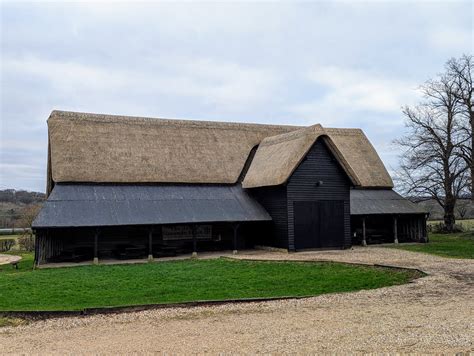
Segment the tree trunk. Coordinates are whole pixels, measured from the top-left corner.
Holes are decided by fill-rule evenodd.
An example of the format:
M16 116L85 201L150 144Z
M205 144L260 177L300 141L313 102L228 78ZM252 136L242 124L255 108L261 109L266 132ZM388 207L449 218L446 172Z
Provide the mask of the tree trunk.
M454 212L455 204L455 200L451 198L447 198L444 207L444 222L446 231L450 233L453 232L455 221L455 216Z
M474 110L472 110L472 107L469 107L469 112L471 129L470 133L471 137L471 152L470 163L471 183L470 181L471 187L471 200L474 201Z

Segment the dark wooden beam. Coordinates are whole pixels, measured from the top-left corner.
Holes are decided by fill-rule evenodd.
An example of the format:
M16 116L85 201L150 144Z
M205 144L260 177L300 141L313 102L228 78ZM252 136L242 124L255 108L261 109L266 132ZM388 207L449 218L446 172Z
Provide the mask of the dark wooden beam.
M194 225L192 227L193 248L192 257L197 257L197 227L198 226Z
M153 227L150 227L148 231L148 261L153 261Z
M399 240L398 242L398 238L397 221L397 216L394 216L393 219L393 227L394 239L394 243L397 244L398 244Z
M234 223L233 226L233 254L237 254L238 253L237 246L238 233L238 229L240 225L238 223Z
M39 267L39 248L41 237L42 230L36 230L35 233L35 251L33 268L36 268L38 265Z
M366 235L366 218L364 215L362 218L362 235L363 233L362 242L362 246L367 246Z
M97 264L99 263L98 256L98 242L99 232L99 228L96 228L94 232L94 255L93 264Z

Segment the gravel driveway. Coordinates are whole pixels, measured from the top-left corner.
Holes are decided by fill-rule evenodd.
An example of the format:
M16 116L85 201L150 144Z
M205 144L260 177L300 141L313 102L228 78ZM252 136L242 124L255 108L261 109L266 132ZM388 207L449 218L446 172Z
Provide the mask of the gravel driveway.
M182 309L176 308L109 315L61 318L34 322L25 326L0 329L0 353L32 353L53 354L98 353L102 354L131 353L233 353L348 352L434 352L443 353L468 352L474 350L474 260L457 260L393 249L370 247L343 251L308 252L293 254L270 252L254 252L237 256L242 258L308 260L327 260L363 263L378 263L403 267L415 267L427 272L428 276L405 285L358 292L326 295L306 299L265 302L252 304L238 304Z

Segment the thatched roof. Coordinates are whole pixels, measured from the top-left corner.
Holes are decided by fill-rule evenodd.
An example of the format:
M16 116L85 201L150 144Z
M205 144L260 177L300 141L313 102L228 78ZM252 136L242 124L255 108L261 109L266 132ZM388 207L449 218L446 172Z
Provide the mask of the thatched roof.
M231 184L236 183L252 148L260 144L267 137L283 135L280 139L285 139L287 133L291 137L300 135L301 127L293 126L159 119L53 111L48 119L49 137L48 170L48 183L55 182L124 183L208 183ZM352 172L353 180L363 186L372 187L391 187L393 184L383 164L373 148L360 130L340 129L324 129L325 134L332 140L328 144L334 146L333 150L348 172ZM308 147L305 137L294 141L294 152L302 152ZM288 158L288 168L298 160ZM307 144L299 146L298 142Z
M265 138L259 146L248 172L243 182L245 188L280 185L286 182L318 138L323 139L344 170L355 186L370 187L393 187L393 182L376 152L361 130L357 129L324 129L320 124L282 134Z
M283 126L179 120L155 119L53 111L48 121L52 180L56 182L85 182L130 183L168 182L175 183L235 183L252 148L257 145L267 136L289 131L296 128Z
M337 147L327 135L325 131L321 125L318 124L313 126L282 134L265 138L259 146L251 165L242 183L244 188L249 188L280 185L286 182L303 159L318 138L324 139L329 149L331 150L343 167L354 185L361 185L358 179Z
M356 175L361 187L370 188L393 187L393 182L377 152L365 135L361 129L351 129L325 128L325 132L341 153L350 168Z

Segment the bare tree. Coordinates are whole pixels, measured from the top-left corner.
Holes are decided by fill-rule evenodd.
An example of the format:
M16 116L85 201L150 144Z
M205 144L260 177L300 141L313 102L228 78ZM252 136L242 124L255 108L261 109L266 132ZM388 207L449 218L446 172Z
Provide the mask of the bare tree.
M37 204L30 204L26 206L21 210L21 217L19 221L22 228L28 228L28 230L24 232L23 236L24 235L28 235L32 238L32 232L31 227L34 220L38 214L41 208L41 205Z
M462 145L462 156L470 170L470 185L471 199L474 200L474 153L473 149L474 145L474 86L473 82L474 74L474 56L465 54L459 59L452 58L452 59L448 61L446 66L447 72L454 84L454 89L453 93L458 100L461 108L462 118L462 125L465 132L466 138L465 144Z
M468 212L469 205L468 201L463 200L459 199L461 200L458 200L456 208L458 215L460 219L464 219L466 216Z
M468 170L465 162L461 154L466 138L457 118L460 112L459 100L454 94L455 84L449 76L444 75L435 80L429 81L421 87L425 99L424 102L415 107L403 107L403 112L406 117L407 135L401 139L396 141L404 150L401 160L401 169L397 178L397 182L404 193L411 196L428 197L433 198L444 209L444 222L447 232L452 232L455 222L455 216L454 211L457 199L468 185Z

